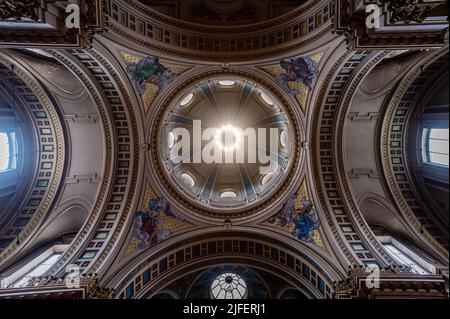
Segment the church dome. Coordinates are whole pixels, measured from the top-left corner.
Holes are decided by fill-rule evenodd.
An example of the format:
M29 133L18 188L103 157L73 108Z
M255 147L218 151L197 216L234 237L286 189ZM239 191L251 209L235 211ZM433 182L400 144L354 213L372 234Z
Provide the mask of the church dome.
M195 205L224 213L250 207L262 202L277 190L291 168L295 144L291 142L292 124L284 106L267 90L253 82L239 77L220 76L200 81L189 86L171 102L165 113L159 133L160 161L164 170L164 175L178 193Z
M291 164L292 146L286 136L290 136L290 122L280 103L265 90L254 83L240 78L219 77L200 82L189 87L179 99L175 99L168 110L161 130L162 160L165 165L165 172L170 181L179 192L192 201L205 207L222 210L235 209L250 206L268 197L284 179Z

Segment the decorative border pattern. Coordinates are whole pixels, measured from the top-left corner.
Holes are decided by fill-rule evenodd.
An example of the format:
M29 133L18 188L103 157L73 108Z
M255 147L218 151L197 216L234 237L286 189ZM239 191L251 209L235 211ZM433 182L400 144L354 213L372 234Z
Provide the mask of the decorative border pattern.
M15 68L13 74L4 64L17 64L2 54L0 60L0 75L16 87L16 93L20 98L23 105L27 107L27 111L35 126L33 130L39 142L38 160L33 181L28 191L28 197L19 209L17 219L7 219L0 229L4 229L1 235L2 240L10 240L10 245L0 252L0 264L8 258L21 246L40 224L50 207L59 186L63 173L65 145L62 124L55 109L41 87L32 80L19 66Z
M416 66L401 84L394 94L387 107L386 114L383 123L381 138L381 156L386 179L390 189L397 203L402 211L410 222L435 249L443 256L448 259L449 255L448 250L448 244L438 237L442 238L443 234L439 230L424 210L420 196L415 189L407 166L407 160L404 147L408 125L408 119L412 114L414 103L417 98L424 83L433 71L440 68L444 58L448 60L448 49L433 54L430 59L423 63Z
M92 51L87 56L85 51L79 50L73 50L72 55L78 58L79 62L87 68L98 83L102 86L103 92L107 99L109 107L113 117L116 137L117 150L115 155L117 159L114 172L115 176L114 184L109 194L109 199L104 208L105 209L100 223L97 227L96 232L88 243L85 249L74 263L83 270L90 266L102 249L104 244L108 242L112 234L120 228L119 216L129 209L134 187L129 187L129 180L132 175L137 169L136 163L137 161L133 153L134 150L138 150L138 146L131 143L133 141L131 128L133 121L129 119L130 114L125 111L124 105L130 105L123 102L116 88L114 80L107 74L103 66L107 65L101 56Z
M137 182L138 158L135 153L139 150L138 143L138 136L135 116L130 98L123 84L113 69L100 54L92 50L72 50L70 54L80 62L100 86L104 97L99 97L89 78L74 64L56 51L52 51L53 55L77 74L80 79L88 86L89 91L93 94L97 104L102 106L99 110L102 119L108 118L103 101L104 98L112 117L114 133L109 131L108 123L103 122L106 138L106 175L94 209L89 218L84 230L81 230L69 249L49 272L52 276L62 271L62 267L74 258L75 253L80 254L72 263L79 266L82 272L95 272L106 258L122 230L128 217ZM116 138L114 142L116 154L113 155L112 135ZM113 170L112 185L109 185L109 175ZM86 244L85 248L79 253L80 246ZM113 157L118 160L113 162ZM88 235L90 240L86 241Z
M129 299L138 294L149 289L153 281L183 265L198 260L203 260L208 257L211 258L215 256L223 258L237 256L235 255L251 258L266 259L273 263L279 264L284 269L288 272L293 272L296 277L300 277L309 281L320 293L325 298L332 298L334 281L312 260L302 252L293 252L276 245L259 240L251 240L236 234L234 239L227 238L217 238L211 239L211 234L202 240L198 240L184 247L168 253L162 253L154 255L142 262L131 271L115 288L117 297L121 299Z
M348 209L347 204L350 191L346 189L342 190L338 176L338 170L342 171L342 155L338 155L338 165L336 169L334 155L342 152L342 135L345 116L338 117L342 112L346 114L345 110L353 91L369 69L382 59L384 55L380 55L369 62L364 61L371 53L367 51L357 51L352 53L347 51L334 65L321 89L317 104L319 106L315 111L312 131L319 135L319 143L313 138L311 142L313 170L316 174L314 179L320 200L331 230L348 261L352 264L362 263L366 265L373 264L380 266L379 262L369 249L375 247L380 255L389 260L389 258L374 238L369 238L373 247L368 248L364 241L366 237L370 235L365 225L364 219L360 216L354 203ZM358 79L353 82L353 86L349 88L348 86L357 68L365 64L364 69L357 75ZM333 213L332 218L325 203L329 204ZM354 225L354 220L358 221L358 226ZM342 238L346 241L347 246L343 243ZM323 190L322 192L321 178L323 182ZM336 137L337 144L333 145ZM365 235L360 235L362 230ZM338 228L334 227L336 222ZM351 209L355 214L348 210ZM351 248L350 252L347 247ZM354 256L358 257L357 261Z
M290 51L310 43L333 29L331 22L334 12L334 2L318 0L309 2L292 13L265 23L253 25L227 28L192 24L162 15L135 1L124 2L113 0L106 5L109 18L108 29L116 33L122 37L144 47L148 47L177 56L198 58L204 60L247 60L256 56L272 56L277 53ZM281 47L289 42L290 46L286 48ZM243 55L238 53L243 51L247 52Z

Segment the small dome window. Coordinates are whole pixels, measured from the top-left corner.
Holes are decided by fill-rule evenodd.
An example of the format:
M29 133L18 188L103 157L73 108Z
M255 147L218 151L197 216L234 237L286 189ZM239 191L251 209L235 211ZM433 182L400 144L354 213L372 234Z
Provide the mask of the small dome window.
M226 199L232 199L237 197L237 194L233 191L225 191L220 194L220 196L221 198Z
M192 93L190 93L188 94L181 99L180 104L180 105L184 107L191 103L194 98L194 94Z
M261 92L260 95L261 98L264 102L265 103L270 106L273 106L274 104L273 100L265 93L263 92Z
M193 187L195 186L195 182L192 176L186 173L182 173L181 176L182 181L188 186Z
M274 175L274 173L273 172L269 172L263 177L262 181L262 185L264 186L268 184L272 179Z
M221 80L223 81L219 81L219 83L221 86L230 87L235 85L236 83L235 81L229 80Z
M282 130L280 134L280 143L282 147L286 147L287 145L287 134L286 130Z
M220 275L212 282L211 287L211 295L213 299L247 299L247 285L244 279L240 276L234 273L225 273Z
M173 132L169 132L168 134L168 138L167 143L169 149L173 148L173 147L175 143L175 136Z

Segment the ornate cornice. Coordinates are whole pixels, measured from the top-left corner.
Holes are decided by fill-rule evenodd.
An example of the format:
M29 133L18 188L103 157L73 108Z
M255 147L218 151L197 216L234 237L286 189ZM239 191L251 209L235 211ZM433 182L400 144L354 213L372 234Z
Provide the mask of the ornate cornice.
M80 274L82 275L72 276L68 285L65 278L59 278L47 276L33 279L28 287L20 288L12 288L0 289L0 299L83 299L110 299L114 298L114 294L112 290L103 288L99 285L99 281L97 275L91 274Z
M288 273L294 278L301 281L309 281L308 285L315 289L317 295L328 299L332 293L331 287L334 283L334 280L321 264L302 251L294 249L284 242L266 237L256 238L254 234L234 231L231 238L229 232L220 232L208 233L201 236L191 237L188 241L178 242L150 255L142 254L139 262L132 266L127 266L128 270L120 268L120 281L114 284L114 290L117 298L128 298L124 292L132 286L133 298L144 293L150 289L166 284L169 276L176 273L180 274L185 267L209 260L220 258L222 263L235 258L240 258L252 263L258 260L263 260L273 268ZM309 268L308 272L304 269ZM320 284L322 288L318 289Z
M446 1L433 1L433 3L429 3L417 0L390 0L386 1L374 0L355 1L349 0L335 0L335 14L334 25L337 32L345 35L350 49L357 50L383 49L387 50L396 49L435 48L444 46L445 40L445 35L448 31L448 25L447 14L438 16L429 17L431 11L430 8L441 7L441 11L447 11L446 6ZM372 11L372 16L366 12L367 5L375 5L379 11ZM375 27L370 27L367 22L370 20L374 24L373 18L378 20L380 25ZM415 20L418 23L410 23ZM380 16L376 16L379 12Z
M348 277L344 280L337 282L334 286L334 298L341 299L366 299L389 298L401 299L406 298L436 298L447 299L448 295L446 291L446 283L443 275L420 275L412 273L407 269L403 267L392 267L382 268L375 272L370 272L364 267L351 267L348 272Z
M123 2L115 0L110 3L109 12L108 28L111 32L104 34L112 38L112 33L116 34L115 40L121 42L121 38L139 46L151 49L169 55L206 61L241 61L285 54L300 48L319 39L332 31L331 19L333 5L328 1L320 0L310 1L305 5L289 14L271 21L254 25L233 27L223 27L203 26L182 21L162 15L136 1ZM130 46L125 41L124 46Z
M90 46L94 34L104 31L103 0L79 0L74 3L71 1L57 1L35 0L30 1L16 0L9 0L5 2L2 1L0 9L0 46L17 48L18 47L37 47L60 48L78 48ZM66 18L70 15L66 13L65 9L70 3L78 5L80 16L80 23L79 28L69 28L66 24Z

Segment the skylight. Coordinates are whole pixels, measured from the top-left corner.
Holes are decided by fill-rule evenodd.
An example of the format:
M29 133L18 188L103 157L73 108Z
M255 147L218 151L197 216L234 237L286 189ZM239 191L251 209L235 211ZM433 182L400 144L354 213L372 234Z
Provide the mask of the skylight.
M211 294L213 299L246 299L247 295L247 285L244 279L240 276L234 273L225 273L218 276L213 282L211 286Z

